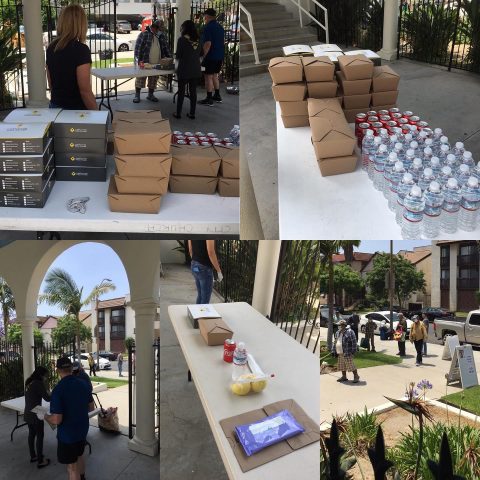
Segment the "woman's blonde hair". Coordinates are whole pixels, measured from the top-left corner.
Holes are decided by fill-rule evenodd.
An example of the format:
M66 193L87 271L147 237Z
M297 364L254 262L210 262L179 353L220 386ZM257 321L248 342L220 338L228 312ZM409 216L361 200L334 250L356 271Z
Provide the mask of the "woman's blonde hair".
M74 4L62 9L57 22L57 37L52 44L54 44L54 51L62 50L73 40L77 40L85 44L87 31L87 18L84 10L80 5Z

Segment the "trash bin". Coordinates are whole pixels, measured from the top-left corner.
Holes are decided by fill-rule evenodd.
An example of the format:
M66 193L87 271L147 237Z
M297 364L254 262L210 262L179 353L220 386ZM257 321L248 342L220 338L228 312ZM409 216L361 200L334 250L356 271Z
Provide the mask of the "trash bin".
M113 59L113 50L109 49L107 50L99 50L99 59L102 60L108 60Z
M380 340L387 340L387 329L385 327L381 327L379 330L380 336Z

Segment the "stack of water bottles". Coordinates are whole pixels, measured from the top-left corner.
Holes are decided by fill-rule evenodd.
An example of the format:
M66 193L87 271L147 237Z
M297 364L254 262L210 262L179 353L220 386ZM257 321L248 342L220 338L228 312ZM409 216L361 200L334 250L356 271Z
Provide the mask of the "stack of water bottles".
M425 128L419 129L417 125L404 125L400 127L369 129L363 132L362 147L362 165L377 190L381 191L388 201L388 206L396 215L396 221L401 226L403 238L412 239L423 237L428 238L438 238L441 233L454 234L458 229L466 231L474 231L479 224L480 190L480 161L476 165L471 152L466 151L462 142L451 143L440 128Z

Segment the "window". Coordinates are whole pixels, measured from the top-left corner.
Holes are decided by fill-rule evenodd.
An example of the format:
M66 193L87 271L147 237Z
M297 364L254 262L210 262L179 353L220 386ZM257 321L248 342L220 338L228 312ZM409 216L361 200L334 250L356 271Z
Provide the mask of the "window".
M111 327L111 335L110 335L112 339L124 339L125 337L125 326L121 324L112 324Z
M442 258L451 256L450 255L450 246L448 245L441 247L441 256Z
M111 323L117 323L115 324L121 323L125 324L125 311L122 307L121 309L116 309L111 311Z
M105 326L99 325L98 327L99 335L99 339L105 340Z
M478 269L468 268L460 268L459 271L459 278L461 279L465 278L472 279L478 278Z
M469 321L470 325L479 326L480 326L480 314L472 314Z
M103 310L99 310L97 316L98 319L104 320L105 316L105 311Z
M449 278L449 272L450 274L449 270L442 269L441 272L441 279L444 280L448 280Z
M111 318L118 317L124 316L125 312L124 309L116 309L111 311Z
M478 251L476 246L472 244L468 244L470 245L461 245L460 248L459 255L464 256L469 255L473 255L477 254Z

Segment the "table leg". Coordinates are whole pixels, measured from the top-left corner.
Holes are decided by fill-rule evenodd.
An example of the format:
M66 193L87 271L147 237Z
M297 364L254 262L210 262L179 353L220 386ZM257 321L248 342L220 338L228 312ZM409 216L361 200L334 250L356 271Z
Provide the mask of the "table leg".
M107 80L107 107L110 113L111 118L113 121L113 113L110 102L110 80Z
M191 372L192 371L188 370L188 382L191 382L192 380Z
M99 110L101 110L102 105L105 105L104 101L105 99L105 92L104 83L104 79L101 79L101 101L99 105Z
M13 435L14 431L28 424L26 423L24 423L19 425L19 418L21 415L17 410L16 415L16 424L12 431L11 432L11 442L13 442Z

